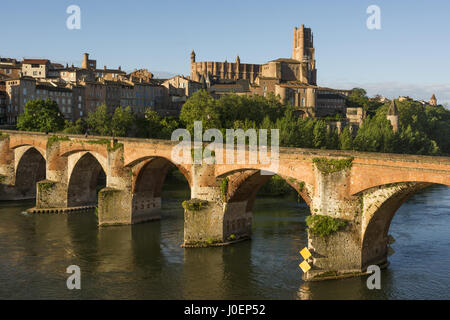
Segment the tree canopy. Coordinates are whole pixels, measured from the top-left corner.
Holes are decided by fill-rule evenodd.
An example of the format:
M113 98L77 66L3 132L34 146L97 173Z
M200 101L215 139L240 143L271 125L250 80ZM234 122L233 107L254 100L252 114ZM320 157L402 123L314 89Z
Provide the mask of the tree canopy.
M16 129L26 131L51 132L58 132L64 128L64 117L60 111L56 102L49 99L45 100L38 99L40 100L31 100L26 103L24 107L24 113L19 116Z
M399 117L399 131L394 133L391 125L386 116L390 102L383 103L367 97L365 90L356 88L352 92L347 102L348 106L362 107L370 111L367 118L357 133L351 132L347 126L339 135L331 124L338 119L302 118L294 107L283 104L274 94L264 97L256 95L252 96L231 94L215 99L206 91L199 91L189 98L182 108L180 117L163 117L154 111L147 110L144 117L137 117L130 107L125 108L121 107L116 108L113 113L109 113L105 105L99 107L85 118L74 121L65 121L54 101L32 100L25 105L25 112L19 118L17 126L19 130L50 132L63 132L73 134L83 134L111 136L134 136L144 138L170 139L173 131L178 128L186 128L192 132L194 121L203 121L203 131L215 127L223 132L227 129L279 129L280 146L308 148L353 150L360 151L436 155L450 155L450 111L442 106L432 106L409 100L397 102Z

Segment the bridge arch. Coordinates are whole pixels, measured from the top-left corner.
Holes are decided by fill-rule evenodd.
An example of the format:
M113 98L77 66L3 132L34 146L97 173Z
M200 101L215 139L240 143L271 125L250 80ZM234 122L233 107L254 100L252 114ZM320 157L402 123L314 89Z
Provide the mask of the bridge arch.
M292 177L286 176L272 172L268 174L261 174L261 170L253 169L243 169L239 170L235 170L221 175L220 178L225 178L226 176L229 180L227 194L227 202L233 202L248 201L248 208L250 211L257 193L274 175L278 175L298 193L308 205L311 203L311 196L312 186L302 181L300 181Z
M415 183L423 183L440 184L450 186L449 171L438 170L434 170L427 168L424 170L418 170L414 167L408 168L396 167L379 168L375 167L368 170L366 167L363 167L356 163L352 168L352 173L350 191L349 189L351 195L355 195L370 189L385 185L410 182Z
M19 146L14 149L15 157L15 188L23 198L27 198L31 199L36 197L36 183L46 179L46 167L45 152L44 154L36 148L31 146L25 145L27 146Z
M186 180L190 188L192 187L192 179L190 171L182 166L176 165L166 158L162 157L147 157L142 159L142 161L134 161L134 165L131 169L133 174L132 181L132 221L135 222L153 220L159 219L161 217L160 213L163 187L168 172L171 168L175 168L179 170Z
M251 234L252 218L252 211L258 191L276 174L273 171L271 175L265 175L261 174L261 170L253 169L241 169L239 170L234 170L230 172L222 174L219 178L223 179L227 178L226 207L223 219L223 225L225 238L232 234L236 234L240 236L248 236ZM306 203L309 206L311 202L312 186L304 182L291 177L277 174L281 178L294 189L297 193Z
M393 218L400 207L411 197L419 191L436 184L425 182L413 182L409 181L398 183L376 186L363 191L356 195L362 199L363 212L361 224L361 241L362 249L361 256L362 270L364 270L370 265L376 264L383 265L387 263L389 239L388 233Z
M100 161L91 152L86 152L86 153L78 155L78 159L73 164L72 170L69 172L68 179L67 206L70 207L89 206L96 205L98 201L98 192L100 188L106 186L106 173Z
M78 163L84 156L88 154L94 158L100 165L104 173L107 174L108 170L108 161L105 155L98 153L94 151L82 150L75 150L72 152L63 154L61 157L66 157L67 159L67 165L68 179L70 180L75 168Z

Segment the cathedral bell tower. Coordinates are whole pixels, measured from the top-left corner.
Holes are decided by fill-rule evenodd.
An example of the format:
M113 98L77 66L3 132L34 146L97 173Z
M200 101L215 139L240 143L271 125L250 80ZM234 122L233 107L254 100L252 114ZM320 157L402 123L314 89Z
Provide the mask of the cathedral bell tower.
M315 51L313 43L313 36L312 32L310 28L305 28L303 23L300 28L295 27L293 35L293 48L292 59L302 62L306 64L307 79L309 84L316 84L316 80L317 74L315 56Z

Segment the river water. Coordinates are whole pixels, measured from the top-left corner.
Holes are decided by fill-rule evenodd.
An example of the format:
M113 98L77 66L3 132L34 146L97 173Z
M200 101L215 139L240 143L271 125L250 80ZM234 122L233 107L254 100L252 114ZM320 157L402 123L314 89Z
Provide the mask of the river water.
M33 202L0 202L0 299L450 299L450 188L441 186L431 187L418 193L402 206L394 218L390 231L396 241L391 247L396 251L390 258L390 267L381 273L381 290L368 290L365 277L321 282L303 283L298 265L302 260L298 252L306 245L305 217L309 214L306 205L297 202L297 196L278 198L258 198L254 207L252 240L225 247L194 249L184 249L179 246L183 240L183 210L180 203L189 197L189 187L173 181L165 184L163 195L163 220L130 226L98 228L95 212L54 215L29 215L22 213L25 209L33 206ZM70 265L78 265L81 270L81 290L68 290L66 286L67 275L66 268Z

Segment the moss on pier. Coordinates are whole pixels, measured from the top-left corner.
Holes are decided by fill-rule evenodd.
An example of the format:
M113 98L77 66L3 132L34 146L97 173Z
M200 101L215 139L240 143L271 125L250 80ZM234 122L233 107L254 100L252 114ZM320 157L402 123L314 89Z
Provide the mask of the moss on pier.
M55 185L57 183L49 180L46 180L38 183L38 187L40 191L45 192L51 190Z
M192 200L187 200L182 203L182 205L185 210L194 211L198 211L202 210L207 207L208 203L208 201L197 199L190 199Z
M228 200L227 199L228 187L229 182L229 178L227 177L226 177L221 181L221 193L224 201Z
M323 237L327 237L332 234L338 231L347 225L347 221L344 220L321 215L315 215L306 217L306 222L309 231L316 235Z
M314 158L313 161L319 171L325 174L331 174L329 173L339 172L347 169L351 169L354 158L350 157L351 158L341 159L317 158Z

